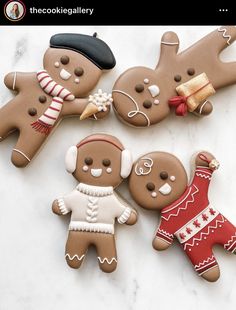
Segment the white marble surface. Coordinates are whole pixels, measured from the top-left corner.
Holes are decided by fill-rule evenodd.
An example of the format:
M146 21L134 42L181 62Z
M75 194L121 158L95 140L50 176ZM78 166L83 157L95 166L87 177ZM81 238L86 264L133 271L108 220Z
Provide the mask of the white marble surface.
M221 168L214 176L210 193L211 203L220 210L236 224L236 196L234 196L236 184L236 106L236 86L231 86L218 92L211 101L214 102L214 113L208 118L199 119L192 116L184 119L172 116L161 123L146 129L134 129L121 124L112 113L107 119L100 122L86 121L81 122L77 119L68 119L63 122L34 161L25 169L17 169L10 162L11 151L16 141L16 135L11 136L0 144L0 194L1 198L0 235L0 310L39 310L112 309L116 310L189 309L206 309L214 306L214 310L224 308L228 310L235 309L236 283L236 257L217 247L216 252L222 271L220 280L213 284L206 283L196 275L184 254L176 243L164 253L158 253L152 249L151 241L158 222L158 214L142 210L131 200L126 183L118 189L140 213L138 224L132 227L117 225L117 246L119 258L118 269L112 274L103 274L98 267L95 251L91 250L81 270L69 269L64 260L64 248L66 240L69 218L59 218L51 213L51 202L59 195L72 189L76 183L71 176L66 173L64 167L64 154L67 148L90 133L103 132L115 134L132 151L135 159L144 153L156 150L163 150L175 153L183 162L189 172L189 159L193 152L199 149L207 149L215 154L221 163ZM41 68L43 54L48 45L50 36L58 32L78 32L90 34L96 31L113 49L118 63L114 71L104 74L98 86L109 91L119 74L129 67L139 65L154 67L158 59L160 38L163 32L174 29L179 35L182 49L199 39L216 27L39 27L0 27L1 46L0 61L0 106L13 96L3 85L3 76L10 71L33 71ZM224 60L236 60L236 43L221 54Z

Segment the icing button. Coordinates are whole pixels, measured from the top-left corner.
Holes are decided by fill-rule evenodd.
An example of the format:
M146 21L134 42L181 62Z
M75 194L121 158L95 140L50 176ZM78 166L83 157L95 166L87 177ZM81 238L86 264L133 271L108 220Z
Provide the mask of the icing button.
M143 102L143 106L147 109L151 108L152 104L153 103L149 100L146 100Z
M28 110L28 114L31 116L35 116L37 113L37 109L35 108L29 108Z
M40 97L39 95L39 102L41 103L45 103L47 101L47 97L45 95L41 95Z
M179 75L175 75L174 79L176 82L180 82L181 80L181 76Z
M187 71L188 75L192 76L193 75L195 74L195 70L193 68L189 68Z

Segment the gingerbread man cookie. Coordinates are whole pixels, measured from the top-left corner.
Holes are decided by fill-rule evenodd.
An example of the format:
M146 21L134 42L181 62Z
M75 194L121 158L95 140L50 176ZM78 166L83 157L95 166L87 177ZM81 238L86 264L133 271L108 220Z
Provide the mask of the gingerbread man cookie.
M97 252L99 265L102 271L107 272L111 272L115 270L117 265L117 258L114 233L114 227L115 219L121 224L133 225L137 220L137 214L114 190L130 173L132 166L132 160L131 153L125 149L119 140L113 136L102 134L96 134L87 137L76 146L70 147L66 155L66 168L68 172L72 174L79 183L73 191L53 202L53 212L59 215L64 215L71 212L71 219L69 227L69 233L66 248L65 257L68 265L73 268L79 268L83 261L90 245L95 245Z
M232 224L212 205L208 202L208 190L213 173L219 166L218 161L209 152L200 152L195 157L195 169L193 178L190 184L187 186L187 177L185 169L179 160L174 156L168 153L160 152L154 152L145 155L137 160L133 167L129 182L130 191L135 201L143 208L157 210L161 210L161 221L153 241L153 247L157 250L165 250L172 244L174 237L178 240L186 254L192 263L197 273L205 279L212 282L216 281L220 275L220 270L212 249L215 244L219 244L223 246L225 250L234 253L236 252L236 227Z
M109 95L100 91L92 97L86 98L89 93L95 86L99 80L104 69L112 69L115 65L115 59L110 49L106 43L96 37L96 35L92 36L77 34L64 33L52 36L50 40L50 46L45 53L43 64L44 69L37 72L29 73L16 72L8 74L5 78L5 83L8 88L17 92L17 96L0 109L0 142L15 130L19 130L19 137L16 145L13 150L11 159L13 164L18 167L25 167L33 158L51 132L59 123L64 117L81 115L81 119L92 117L96 119L103 118L109 111L109 106L112 101L111 95Z
M175 109L176 115L184 116L188 112L192 112L197 115L206 115L210 114L213 108L208 99L210 95L214 94L216 90L236 82L236 62L232 63L223 63L219 57L220 52L231 44L236 39L236 28L233 26L223 26L209 34L181 53L178 53L179 41L177 34L173 32L167 32L162 36L160 58L157 66L154 70L146 67L137 67L131 68L124 72L117 80L113 88L113 107L118 117L127 124L138 127L143 127L158 123L164 119L169 115L171 106Z

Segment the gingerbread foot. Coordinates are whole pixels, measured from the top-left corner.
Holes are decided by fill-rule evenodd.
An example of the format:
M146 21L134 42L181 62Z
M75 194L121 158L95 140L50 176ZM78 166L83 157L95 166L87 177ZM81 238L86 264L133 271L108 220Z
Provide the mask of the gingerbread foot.
M201 275L201 277L208 281L209 282L215 282L219 279L220 275L220 270L218 265L216 266L215 266Z

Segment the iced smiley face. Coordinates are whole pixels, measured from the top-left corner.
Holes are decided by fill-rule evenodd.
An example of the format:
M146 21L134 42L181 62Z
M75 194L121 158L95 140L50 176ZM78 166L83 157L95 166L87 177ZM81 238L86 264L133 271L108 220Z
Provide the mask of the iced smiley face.
M110 143L103 141L93 141L83 145L78 148L78 152L76 168L75 172L73 174L76 179L80 182L90 185L99 186L111 186L115 187L119 185L122 180L120 173L121 169L121 151L115 146Z
M142 207L148 209L161 209L179 198L186 188L187 184L187 177L185 169L179 160L174 156L165 152L154 152L145 155L140 158L134 163L131 175L129 181L129 186L131 194L135 201Z
M118 116L131 125L141 127L149 126L158 122L165 118L169 114L168 95L171 93L168 89L168 83L165 82L165 78L158 79L155 71L145 67L136 67L128 70L122 74L116 82L113 88L113 106Z
M85 96L94 88L98 81L101 76L102 72L94 63L81 54L71 50L66 49L54 48L49 48L46 52L44 56L44 67L55 81L67 89L75 95L75 97L81 97Z

